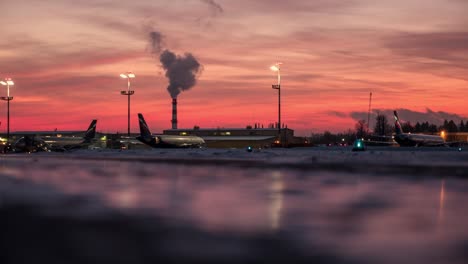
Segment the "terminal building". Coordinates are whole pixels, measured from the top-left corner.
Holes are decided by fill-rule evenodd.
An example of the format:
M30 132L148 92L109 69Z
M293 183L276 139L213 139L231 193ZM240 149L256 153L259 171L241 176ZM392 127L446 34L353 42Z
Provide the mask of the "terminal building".
M182 135L180 136L191 135L198 136L204 139L207 147L222 148L241 148L246 147L261 148L279 146L302 146L309 143L307 139L294 136L294 130L287 128L281 128L281 140L278 135L280 131L276 128L260 128L248 126L245 128L201 128L196 127L192 129L174 129L164 130L162 134L171 135Z
M268 128L264 128L257 124L253 127L249 125L245 128L200 128L196 126L192 129L178 129L177 108L177 98L172 98L172 128L168 130L164 130L163 134L168 135L189 136L197 136L203 138L207 147L222 148L237 148L248 147L259 148L281 146L281 147L302 146L310 144L307 139L294 136L294 131L286 127L280 128L280 124L276 124L276 128L272 123Z
M458 142L468 144L468 132L448 132L444 135L442 136L446 142Z
M307 138L294 136L294 130L287 128L281 128L281 138L278 136L279 132L278 128L271 127L265 128L247 126L246 128L203 128L195 127L192 129L172 129L164 130L162 134L169 135L179 135L183 136L194 135L203 138L207 147L216 148L245 148L249 146L255 148L284 147L310 146L310 142ZM80 142L86 131L15 131L10 134L10 142L14 143L20 138L24 136L36 136L42 139L47 143L51 144L55 144L59 142L63 144L67 143L71 144ZM118 134L96 132L96 136L94 141L92 147L97 148L116 148L114 149L128 148L137 149L142 148L146 149L151 148L135 139L140 134L132 133L129 138L126 134ZM0 134L0 142L6 143L6 135Z

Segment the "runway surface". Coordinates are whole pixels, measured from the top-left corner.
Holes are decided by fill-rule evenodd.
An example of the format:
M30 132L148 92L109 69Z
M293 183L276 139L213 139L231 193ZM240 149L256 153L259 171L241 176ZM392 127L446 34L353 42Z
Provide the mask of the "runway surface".
M468 215L465 210L468 199L468 151L448 148L425 149L403 148L370 148L364 152L353 152L348 148L330 148L240 150L234 149L113 150L4 155L0 156L0 225L3 229L1 240L3 263L28 263L40 261L46 263L153 263L159 261L178 263L312 263L466 263L468 256Z

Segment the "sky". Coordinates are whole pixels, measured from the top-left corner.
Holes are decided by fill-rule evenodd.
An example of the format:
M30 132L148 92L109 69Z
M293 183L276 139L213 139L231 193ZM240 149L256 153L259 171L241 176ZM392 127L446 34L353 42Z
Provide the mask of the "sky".
M181 56L189 52L202 65L195 86L178 94L178 112L179 128L243 127L257 123L267 125L278 120L278 92L270 87L276 83L276 73L268 68L276 62L281 62L281 85L282 121L299 135L328 131L337 132L353 129L357 119L366 118L369 105L369 93L372 92L372 113L401 109L407 116L400 115L401 120L438 122L445 117L458 121L468 119L468 15L468 0L397 0L389 1L367 0L293 0L289 1L251 0L146 0L132 1L110 0L59 0L37 1L0 1L0 78L11 77L16 83L11 87L10 130L84 130L92 119L98 119L97 129L101 132L127 132L127 98L119 94L128 85L118 74L129 71L137 74L130 84L135 93L131 99L131 131L138 132L137 113L143 113L153 134L171 127L171 97L167 91L168 81L158 56L151 52L150 32L161 32L163 48ZM0 106L0 131L6 131L6 103ZM6 87L0 87L0 96L6 96Z

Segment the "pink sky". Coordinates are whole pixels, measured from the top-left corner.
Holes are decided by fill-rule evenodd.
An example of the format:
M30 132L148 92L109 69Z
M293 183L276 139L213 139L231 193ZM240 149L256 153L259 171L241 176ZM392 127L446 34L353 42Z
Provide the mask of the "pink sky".
M119 78L120 72L133 71L137 77L131 84L136 93L132 98L132 132L138 132L136 113L143 113L153 133L170 128L171 99L166 89L168 82L159 61L148 53L148 32L155 30L163 33L165 46L179 54L191 52L204 67L195 87L179 95L179 127L243 127L257 123L269 124L277 121L277 91L270 89L277 77L268 67L277 61L282 61L282 120L300 136L327 130L338 132L354 127L353 112L367 112L368 95L373 92L373 109L405 109L428 114L441 111L466 118L468 114L467 100L468 90L468 16L468 2L463 0L402 0L386 1L364 0L229 1L217 0L129 1L111 0L61 0L35 1L1 1L0 77L11 77L16 83L11 89L11 130L84 130L92 119L98 119L98 132L125 132L127 127L127 101L119 92L127 88L125 80ZM6 104L0 107L0 131L6 130ZM0 95L5 97L6 89L1 86Z

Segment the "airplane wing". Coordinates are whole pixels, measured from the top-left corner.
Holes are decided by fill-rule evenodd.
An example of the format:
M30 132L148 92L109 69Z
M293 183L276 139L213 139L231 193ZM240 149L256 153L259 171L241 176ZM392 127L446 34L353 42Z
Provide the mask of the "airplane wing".
M468 146L468 142L466 141L452 141L448 142L445 142L445 145L451 147L457 147Z
M363 142L368 146L398 146L398 143L394 141L387 141L369 140L364 140Z

